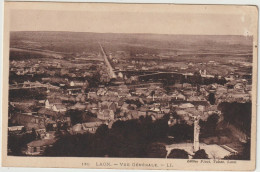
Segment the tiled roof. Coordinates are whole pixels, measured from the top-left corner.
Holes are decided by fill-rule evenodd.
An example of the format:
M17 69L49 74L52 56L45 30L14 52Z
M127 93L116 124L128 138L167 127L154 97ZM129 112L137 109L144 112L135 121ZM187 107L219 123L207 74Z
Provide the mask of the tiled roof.
M57 115L55 112L49 109L43 108L42 108L37 112L40 114L48 115L55 116Z

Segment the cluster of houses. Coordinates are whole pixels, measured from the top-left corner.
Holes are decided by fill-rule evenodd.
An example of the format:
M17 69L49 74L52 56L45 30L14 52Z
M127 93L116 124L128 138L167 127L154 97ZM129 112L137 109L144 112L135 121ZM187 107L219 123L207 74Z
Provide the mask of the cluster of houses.
M53 131L47 131L47 126L51 126L52 130L56 128L60 125L60 127L66 124L68 132L73 134L89 132L90 133L95 133L98 127L103 124L108 125L110 129L113 123L118 120L123 120L138 119L142 116L151 116L153 120L162 118L165 114L169 114L174 111L178 117L178 120L185 121L187 124L192 125L194 115L200 116L200 120L207 120L208 116L215 114L221 114L216 105L222 101L227 101L231 99L227 95L233 95L233 102L241 100L234 97L234 95L239 94L250 95L250 87L239 82L235 83L234 87L228 89L224 86L215 84L208 86L202 86L199 96L193 87L188 84L181 85L175 84L174 87L176 89L168 94L159 84L149 84L146 86L130 88L125 85L113 86L109 87L101 86L95 90L88 92L80 91L74 94L71 90L85 86L85 82L71 81L68 86L71 88L61 95L62 91L57 91L58 89L51 89L56 91L52 91L46 92L47 96L46 100L18 102L10 102L10 106L20 109L21 111L10 115L10 120L18 126L9 127L9 132L20 131L24 126L28 132L34 128L39 135L41 135L40 140L36 140L28 144L28 148L26 154L31 155L37 155L42 153L45 148L53 144L56 140L55 136L51 137L49 136ZM76 109L85 112L90 112L95 116L89 116L86 122L71 125L71 118L65 114L70 109ZM215 105L211 105L207 100L207 96L213 89L217 101ZM168 125L174 125L177 121L171 118ZM39 110L35 112L30 110L32 106L36 106ZM28 107L27 110L22 109L21 107Z
M209 85L201 85L199 90L190 84L186 83L181 84L177 83L172 86L171 91L166 91L161 83L141 83L129 84L133 81L137 81L137 76L128 77L119 72L118 75L119 84L112 86L99 85L98 87L89 89L89 82L84 77L92 78L95 72L99 72L101 83L106 83L110 81L109 72L102 61L98 61L97 68L93 70L86 71L86 65L88 70L94 65L77 64L80 68L67 68L59 62L46 62L38 61L30 66L23 61L19 62L13 61L11 63L10 72L14 72L18 76L25 75L44 74L40 81L17 83L10 84L10 91L20 89L37 89L44 88L41 92L45 97L44 99L16 101L11 99L9 105L9 122L13 125L8 128L10 133L20 131L25 128L27 132L35 130L40 139L34 141L28 144L27 155L37 155L42 153L45 148L53 144L57 139L54 133L55 129L67 130L70 134L85 133L85 132L94 133L100 125L104 124L111 128L114 122L118 120L123 120L138 119L143 116L149 116L154 120L160 119L166 114L172 114L174 111L178 117L176 120L172 115L168 125L174 125L179 120L186 121L187 124L192 125L194 115L199 116L203 120L207 120L208 116L221 113L216 106L221 102L246 102L251 100L251 85L244 79L234 79L234 77L226 78L228 82L226 85L213 84ZM126 52L118 52L119 55L109 55L109 59L116 65L115 69L121 70L125 69L130 70L142 69L147 70L158 67L154 61L147 62L138 60L134 60L128 61L123 58L116 58L122 56ZM76 124L72 124L71 117L67 112L71 110L77 110L90 115L83 121ZM214 104L209 104L208 97L210 93L214 93L216 101ZM199 73L206 76L206 71L204 70Z
M225 102L236 102L243 103L251 101L252 91L252 85L248 84L246 80L232 80L234 81L230 81L225 85L224 86L216 84L213 85L213 90L215 91L216 99L218 103Z
M23 108L27 106L35 106L40 107L38 111L34 112L38 115L30 115L34 118L41 117L46 117L54 120L56 116L64 116L69 109L76 109L81 111L90 112L95 115L97 119L110 122L117 120L126 120L139 118L140 116L151 115L154 120L160 118L165 114L169 114L173 109L183 119L188 122L189 121L189 115L196 112L204 119L213 111L217 113L221 113L217 109L217 104L221 102L237 101L238 102L249 101L251 98L251 86L246 84L245 80L238 80L230 82L226 85L213 84L200 87L200 94L197 93L196 89L190 84L175 84L173 87L173 91L166 93L166 92L159 83L148 84L144 86L142 85L131 88L124 84L117 86L112 86L106 87L102 85L95 89L88 92L84 91L88 85L88 81L81 81L75 80L73 81L67 82L66 89L62 89L63 85L59 86L53 86L50 84L42 84L38 82L24 82L22 87L47 87L47 96L46 100L39 100L36 106L34 101L24 102L10 102L11 106L18 107L23 103ZM216 99L216 104L211 106L207 100L207 98L210 92L214 92ZM21 110L21 115L26 115L23 113L29 113L30 110L25 111ZM234 85L230 89L228 85ZM25 125L30 123L26 122Z

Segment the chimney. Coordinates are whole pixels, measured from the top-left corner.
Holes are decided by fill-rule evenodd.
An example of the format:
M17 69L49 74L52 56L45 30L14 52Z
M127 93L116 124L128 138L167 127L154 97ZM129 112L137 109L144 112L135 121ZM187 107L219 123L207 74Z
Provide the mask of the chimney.
M193 151L195 152L199 150L200 149L199 142L199 134L200 132L199 119L198 117L195 117L194 122L194 143L193 148L194 150Z

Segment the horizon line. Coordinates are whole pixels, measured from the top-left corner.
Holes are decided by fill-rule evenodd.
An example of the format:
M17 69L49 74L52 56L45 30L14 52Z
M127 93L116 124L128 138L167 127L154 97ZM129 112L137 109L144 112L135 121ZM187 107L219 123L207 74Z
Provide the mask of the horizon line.
M146 33L138 32L134 33L126 32L98 32L82 31L54 31L42 30L38 31L32 30L27 30L21 31L23 30L18 30L16 31L10 31L10 33L13 32L65 32L82 33L87 33L104 34L143 34L150 35L148 34L152 35L150 34L157 35L177 35L194 36L240 36L249 37L253 37L253 35L246 35L240 34L242 35L233 34L235 35L229 34L231 35L225 34L198 34L180 33L182 34L174 33Z

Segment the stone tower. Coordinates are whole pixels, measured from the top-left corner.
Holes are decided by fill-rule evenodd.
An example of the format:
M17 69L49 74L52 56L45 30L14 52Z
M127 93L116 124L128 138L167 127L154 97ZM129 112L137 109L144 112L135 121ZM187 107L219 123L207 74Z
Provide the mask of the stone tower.
M199 119L200 118L196 117L194 119L194 143L193 148L194 150L193 151L195 152L199 150L200 149L199 140L200 127L199 124Z

